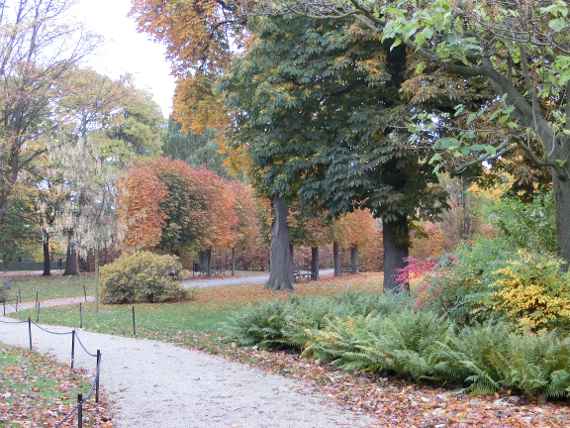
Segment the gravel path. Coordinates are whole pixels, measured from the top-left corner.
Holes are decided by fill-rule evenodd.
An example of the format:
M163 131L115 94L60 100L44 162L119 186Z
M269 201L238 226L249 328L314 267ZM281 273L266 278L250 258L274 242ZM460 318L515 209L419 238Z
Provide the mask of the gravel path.
M180 283L186 288L205 288L222 286L241 285L245 285L264 284L269 279L269 275L265 274L264 275L248 276L235 278L200 280L185 280ZM320 271L320 276L323 277L331 276L335 273L333 269L324 269Z
M373 425L373 420L366 416L353 413L338 406L329 399L315 393L306 385L297 381L274 375L197 351L188 350L166 343L80 331L79 337L91 353L101 348L102 355L101 384L111 398L115 420L118 427L160 428L271 427L311 428L342 427L367 427ZM69 362L71 337L50 335L34 327L32 332L34 349L44 353L50 353L63 362ZM0 341L10 345L26 347L28 342L27 324L9 325L0 323ZM76 357L76 366L93 370L95 361L80 351ZM54 331L69 331L69 327L50 327Z

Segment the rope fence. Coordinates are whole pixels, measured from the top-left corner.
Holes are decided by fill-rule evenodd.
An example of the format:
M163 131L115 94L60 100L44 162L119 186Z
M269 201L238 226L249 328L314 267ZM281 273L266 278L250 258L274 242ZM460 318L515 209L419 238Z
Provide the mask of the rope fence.
M85 354L90 357L96 359L95 374L92 380L90 389L88 393L85 397L80 392L77 397L77 403L71 411L60 421L54 426L58 428L64 425L63 424L77 416L77 427L83 428L83 407L94 395L95 399L95 403L99 403L100 368L101 366L101 352L98 348L95 353L90 352L81 340L78 333L75 329L68 331L60 332L47 329L41 326L28 317L28 319L20 321L10 320L0 320L0 324L10 325L13 324L28 324L29 351L33 351L32 336L32 326L48 334L62 336L71 335L71 349L70 366L73 370L75 363L75 356L76 342ZM39 308L38 304L35 308Z

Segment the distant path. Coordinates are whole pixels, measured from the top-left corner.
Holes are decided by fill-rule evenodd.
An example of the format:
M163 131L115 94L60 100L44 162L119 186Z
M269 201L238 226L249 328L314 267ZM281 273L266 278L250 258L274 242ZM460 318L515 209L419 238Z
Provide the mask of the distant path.
M78 336L91 353L100 348L102 352L101 385L109 395L114 418L113 425L119 427L154 428L158 427L173 428L221 428L226 427L255 428L323 428L348 427L361 428L374 426L374 419L341 408L331 398L317 394L305 383L274 375L198 351L183 349L167 343L86 332L81 330ZM44 353L50 353L63 363L68 363L70 356L70 336L53 336L33 327L32 336L35 350ZM28 339L27 324L10 325L0 324L0 341L15 346L26 347ZM94 360L78 350L75 365L93 372ZM51 331L70 331L67 327L50 327Z
M204 288L224 286L243 285L247 285L264 284L269 278L269 274L263 274L265 275L245 276L237 278L218 279L198 280L185 280L180 283L186 288ZM331 276L335 273L333 269L320 270L320 276L323 277Z
M38 270L35 271L0 271L0 278L5 277L13 278L15 277L38 276L42 276L44 271ZM57 269L52 269L51 272L52 275L58 275L63 274L63 270Z
M71 305L77 304L85 302L85 297L81 297L61 298L45 300L40 302L40 309L52 307ZM33 309L35 309L35 302L23 302L17 305L18 311ZM6 314L12 313L16 313L16 306L14 303L6 304ZM95 296L87 296L87 302L95 302ZM0 302L0 315L2 315L3 308Z

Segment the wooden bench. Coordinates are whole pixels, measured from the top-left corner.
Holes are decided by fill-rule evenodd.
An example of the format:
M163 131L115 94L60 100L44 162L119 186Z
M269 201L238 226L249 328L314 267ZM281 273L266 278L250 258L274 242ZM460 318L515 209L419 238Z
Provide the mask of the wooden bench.
M293 277L295 282L297 282L300 280L309 280L312 278L312 274L310 270L302 269L295 269L293 272Z

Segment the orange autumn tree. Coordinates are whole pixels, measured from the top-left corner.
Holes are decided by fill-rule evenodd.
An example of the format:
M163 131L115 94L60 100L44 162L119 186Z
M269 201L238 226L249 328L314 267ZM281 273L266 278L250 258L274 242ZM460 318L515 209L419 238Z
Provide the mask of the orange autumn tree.
M369 270L376 270L380 267L381 255L381 242L382 244L381 232L377 221L368 210L363 209L359 209L345 215L336 220L333 226L333 233L336 250L334 255L335 261L335 273L339 270L340 258L338 249L350 250L350 268L353 273L358 272L360 261Z
M262 267L265 259L265 245L263 245L261 235L261 224L260 219L257 213L258 207L253 188L249 185L244 184L238 181L227 181L228 190L235 196L235 211L237 216L236 233L236 240L232 252L232 270L235 271L236 257L236 252L242 265Z
M159 245L165 220L164 215L161 211L160 205L167 193L166 187L160 180L153 169L138 165L128 170L127 174L118 181L119 196L118 213L124 233L123 241L126 246L133 249L155 248Z
M215 83L229 65L233 54L232 47L241 46L243 37L236 3L211 0L178 0L174 1L154 0L133 0L132 15L136 18L138 30L150 35L155 40L164 44L167 49L167 57L171 64L173 73L177 80L174 98L173 118L181 125L183 132L201 135L208 130L215 130L215 140L221 153L226 157L225 166L232 173L238 176L249 169L249 157L243 148L230 147L224 139L225 131L230 125L222 97L214 91Z
M152 250L171 253L181 256L199 253L202 262L209 271L212 248L232 248L237 239L236 226L238 221L235 208L235 197L223 179L207 169L192 169L184 162L160 158L143 162L128 170L125 176L120 182L119 215L124 231L124 242L127 248Z

